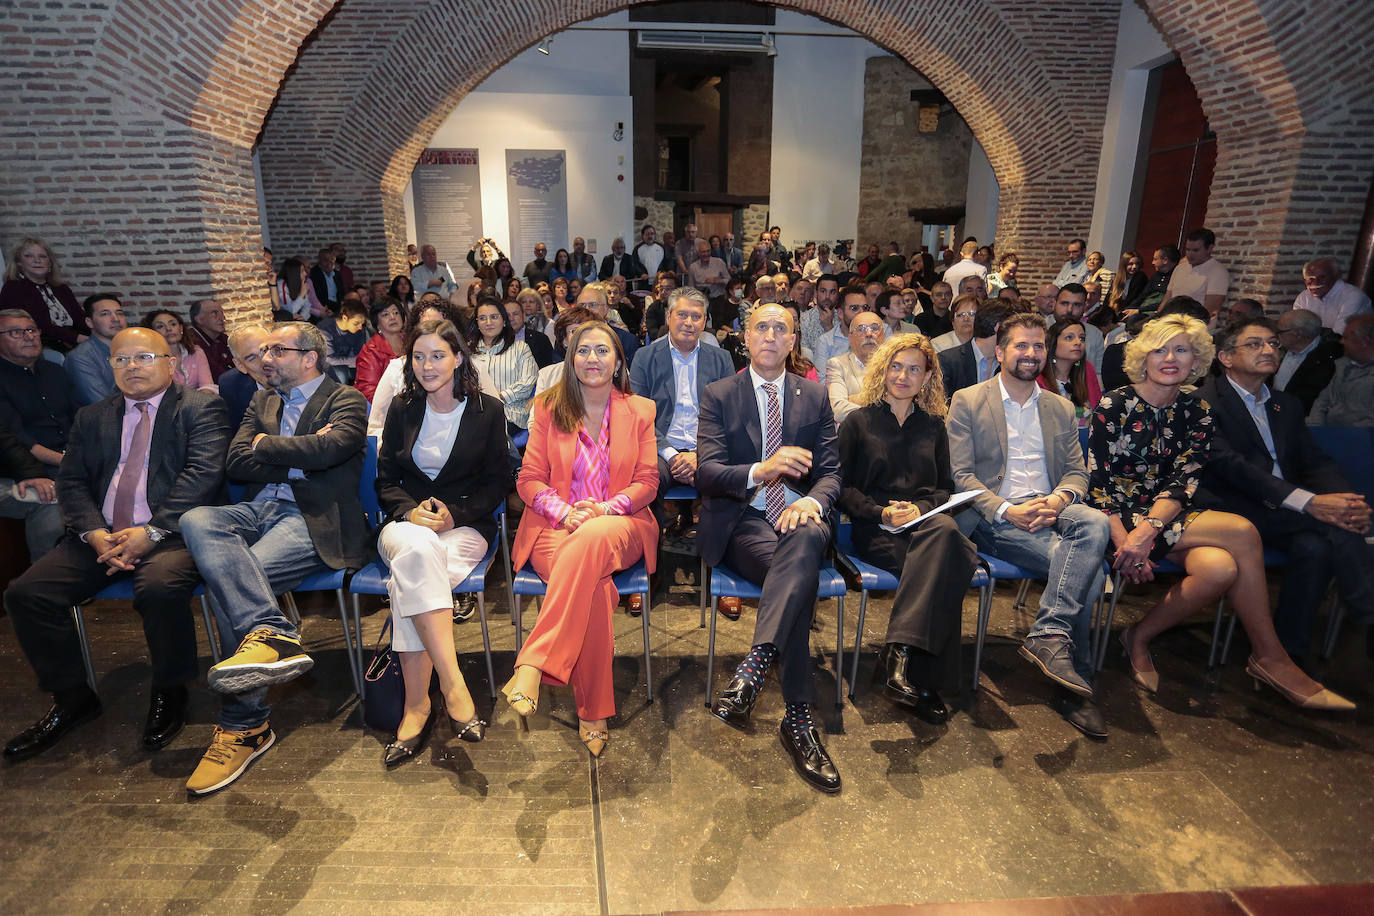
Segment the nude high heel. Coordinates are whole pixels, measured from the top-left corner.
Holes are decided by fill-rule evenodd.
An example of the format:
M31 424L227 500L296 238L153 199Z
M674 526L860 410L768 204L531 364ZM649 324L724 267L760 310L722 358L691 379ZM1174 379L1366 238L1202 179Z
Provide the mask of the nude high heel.
M1119 639L1132 679L1135 683L1151 694L1156 694L1159 688L1159 676L1156 670L1147 671L1136 668L1131 657L1132 628L1127 628L1121 632Z
M1356 704L1318 684L1319 690L1316 694L1305 697L1296 693L1283 684L1267 671L1251 656L1247 661L1245 672L1252 677L1256 691L1260 690L1261 683L1267 684L1294 705L1304 709L1340 712L1351 711L1357 708Z
M579 737L593 758L600 758L609 741L609 730L591 728L579 721Z
M537 701L533 700L515 688L517 675L513 675L501 690L511 708L519 717L522 730L528 731L527 717L533 715L537 710Z

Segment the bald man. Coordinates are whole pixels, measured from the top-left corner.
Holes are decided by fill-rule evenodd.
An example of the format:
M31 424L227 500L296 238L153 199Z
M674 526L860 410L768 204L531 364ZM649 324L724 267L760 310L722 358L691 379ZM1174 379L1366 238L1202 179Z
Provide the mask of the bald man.
M149 329L130 327L111 340L110 359L118 392L78 411L57 480L57 494L68 533L6 591L4 600L21 646L37 676L40 689L52 693L53 705L39 721L6 744L3 757L15 762L44 752L77 726L101 714L101 702L86 679L78 636L69 610L119 579L133 579L134 608L142 617L152 676L151 702L142 738L143 749L154 752L168 745L185 724L188 683L198 676L195 626L187 603L201 579L179 533L182 513L196 506L219 501L231 428L221 398L172 383L176 363L163 336Z

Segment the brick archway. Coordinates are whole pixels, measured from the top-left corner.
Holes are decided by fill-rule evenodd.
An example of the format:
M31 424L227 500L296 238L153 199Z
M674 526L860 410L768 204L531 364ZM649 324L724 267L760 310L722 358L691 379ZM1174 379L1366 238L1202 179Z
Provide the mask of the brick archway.
M259 226L251 152L260 135L272 230L283 250L310 251L323 233L350 243L364 272L398 259L401 227L400 191L416 150L459 99L491 71L549 31L626 6L624 0L489 2L447 0L191 0L171 6L114 0L104 5L54 0L13 5L5 12L7 62L0 83L7 104L0 112L0 236L7 247L27 233L51 239L82 292L100 286L122 289L142 308L216 294L240 314L261 308L266 290L257 255ZM1218 0L1205 11L1160 0L1140 0L1183 60L1218 135L1219 160L1206 222L1218 229L1236 291L1281 303L1297 290L1297 266L1315 250L1344 257L1352 245L1374 168L1374 110L1366 98L1374 67L1360 42L1374 24L1374 4L1347 2L1301 11L1285 0ZM923 72L954 102L988 152L1002 189L998 236L1032 263L1056 261L1062 239L1088 227L1119 6L1115 0L1086 0L1066 23L1057 11L1003 0L787 0L776 5L840 22L893 51ZM458 38L422 68L405 34L427 28Z

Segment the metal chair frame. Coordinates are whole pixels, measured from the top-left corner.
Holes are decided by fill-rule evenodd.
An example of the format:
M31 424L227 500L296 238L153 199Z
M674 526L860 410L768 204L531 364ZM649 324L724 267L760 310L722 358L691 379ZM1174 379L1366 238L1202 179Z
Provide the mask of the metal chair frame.
M93 692L98 692L82 608L82 604L92 600L133 600L134 594L132 578L124 578L107 586L81 604L73 604L70 609L80 646L87 682ZM207 638L213 661L217 664L223 656L212 614L208 605L204 585L199 585L191 595L200 598L203 621L206 628Z

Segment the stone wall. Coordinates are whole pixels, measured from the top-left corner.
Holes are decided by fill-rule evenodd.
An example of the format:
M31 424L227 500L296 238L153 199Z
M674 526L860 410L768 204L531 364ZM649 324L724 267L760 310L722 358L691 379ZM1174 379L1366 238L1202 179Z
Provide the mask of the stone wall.
M636 225L636 245L638 241L638 232L646 222L655 227L658 241L661 243L664 232L673 228L673 214L675 203L671 201L660 201L650 197L635 196L634 201L635 209L644 208L648 214L647 218Z
M922 133L917 128L920 105L911 100L911 91L932 89L931 84L901 59L879 56L866 61L864 121L861 158L857 256L862 258L869 244L878 244L884 253L888 242L896 240L905 253L920 249L922 224L911 219L909 209L961 207L965 201L972 133L963 118L948 105L943 105L936 132Z

